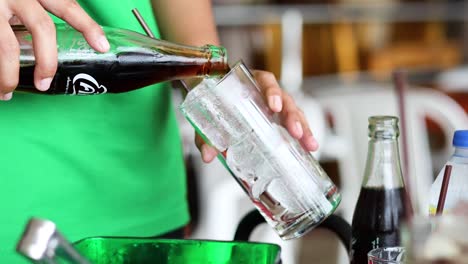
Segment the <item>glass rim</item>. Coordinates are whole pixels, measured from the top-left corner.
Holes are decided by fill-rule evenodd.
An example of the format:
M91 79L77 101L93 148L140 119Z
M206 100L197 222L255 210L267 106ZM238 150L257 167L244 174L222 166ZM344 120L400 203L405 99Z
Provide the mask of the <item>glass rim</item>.
M88 236L90 237L85 237L72 242L74 245L85 242L94 241L118 242L135 241L138 243L151 243L172 244L170 243L186 244L186 245L203 243L204 244L235 245L252 245L270 247L278 249L282 249L278 244L270 242L248 241L231 241L212 239L183 239L161 238L147 238L127 236Z
M224 81L227 77L240 68L242 71L243 72L247 74L251 80L255 80L254 79L250 71L241 58L240 60L238 60L230 70L225 74L224 74L222 78L217 81L215 86L217 86Z
M391 140L398 138L400 134L399 127L398 122L399 124L399 119L397 116L387 115L377 115L368 117L368 135L370 139L386 140L390 139Z
M373 249L370 251L369 251L367 255L369 260L382 262L383 263L390 263L388 264L397 263L403 263L404 259L402 260L393 260L383 259L382 257L375 255L381 252L395 252L406 253L406 248L402 246L396 246L394 247L385 247Z
M368 122L373 124L390 125L397 125L399 121L399 119L397 116L387 115L373 115L368 118Z
M240 70L242 72L249 78L249 80L257 86L257 84L252 74L242 59L239 59L229 71L214 83L214 85L205 85L207 88L212 89L216 87L224 81L232 74L235 72ZM195 101L201 96L208 92L209 91L202 91L204 92L198 94L193 98L189 101L185 100L180 104L179 109L183 110L191 107L192 102ZM193 90L198 88L197 87L203 82L200 82L199 84L192 88L192 89L189 93Z

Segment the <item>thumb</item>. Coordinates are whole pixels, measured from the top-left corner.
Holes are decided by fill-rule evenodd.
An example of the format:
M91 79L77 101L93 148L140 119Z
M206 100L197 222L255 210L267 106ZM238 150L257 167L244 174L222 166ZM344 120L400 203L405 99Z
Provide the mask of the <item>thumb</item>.
M218 151L214 148L207 144L202 138L202 137L197 134L195 134L195 143L201 154L202 158L202 159L205 163L209 163L213 161L217 155L218 153Z

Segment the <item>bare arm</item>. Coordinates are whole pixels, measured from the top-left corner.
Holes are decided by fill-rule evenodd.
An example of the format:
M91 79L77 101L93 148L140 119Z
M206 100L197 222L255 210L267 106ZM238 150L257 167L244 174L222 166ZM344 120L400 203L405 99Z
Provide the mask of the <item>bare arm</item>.
M153 6L153 10L160 28L163 39L173 42L196 46L201 46L207 44L219 45L219 40L213 15L211 1L207 0L152 0Z

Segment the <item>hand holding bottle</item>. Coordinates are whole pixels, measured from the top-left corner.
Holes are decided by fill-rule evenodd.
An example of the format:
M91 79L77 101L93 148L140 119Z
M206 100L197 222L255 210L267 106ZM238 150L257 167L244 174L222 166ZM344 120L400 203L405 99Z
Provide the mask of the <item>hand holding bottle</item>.
M267 103L269 107L274 113L278 113L282 124L288 131L293 138L298 139L306 151L316 151L318 148L318 143L314 137L303 112L295 103L293 98L288 93L281 89L275 77L271 72L256 70L252 72L261 90L264 99ZM195 138L196 144L201 153L203 161L207 163L213 161L217 154L217 150L205 143L201 137L196 133Z
M109 48L109 44L101 28L79 5L75 0L65 0L61 1L49 0L5 0L0 2L0 33L3 37L0 41L0 100L9 100L12 96L12 92L17 86L19 79L19 68L20 66L18 58L20 54L19 44L11 27L14 24L22 24L31 32L34 49L36 64L34 75L34 81L35 87L39 90L44 91L48 89L57 68L57 52L55 31L55 27L50 17L47 13L48 11L59 17L81 32L91 47L100 52L106 52Z

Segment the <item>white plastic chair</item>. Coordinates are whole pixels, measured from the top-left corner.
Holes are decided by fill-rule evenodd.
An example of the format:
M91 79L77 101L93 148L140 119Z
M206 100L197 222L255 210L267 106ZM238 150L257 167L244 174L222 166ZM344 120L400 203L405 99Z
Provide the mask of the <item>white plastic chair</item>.
M436 77L436 83L440 88L450 92L468 92L468 65L462 65L442 72Z
M396 96L391 85L387 84L370 83L366 84L359 84L359 88L353 87L346 87L342 89L330 90L317 93L316 98L331 115L333 120L335 133L339 138L344 139L345 145L338 146L334 145L335 149L328 149L324 151L328 156L333 156L338 160L341 185L342 201L339 209L346 220L351 221L361 184L366 160L368 141L368 117L374 115L394 115L399 116ZM407 138L409 157L409 170L411 190L415 205L421 213L427 213L427 195L434 178L428 134L424 117L429 117L441 126L446 137L445 157L449 156L451 149L451 140L454 130L468 128L468 118L464 110L454 100L442 93L431 89L408 89L406 96L406 108ZM400 135L400 151L402 151L402 141ZM327 148L327 143L322 147Z

